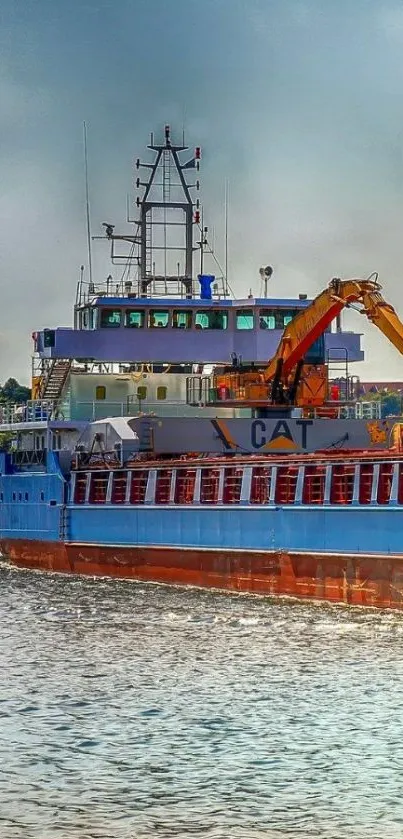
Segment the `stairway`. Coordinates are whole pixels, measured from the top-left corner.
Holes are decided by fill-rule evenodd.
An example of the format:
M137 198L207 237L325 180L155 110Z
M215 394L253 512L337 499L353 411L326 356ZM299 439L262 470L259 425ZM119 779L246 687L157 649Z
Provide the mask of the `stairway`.
M62 394L65 383L71 368L71 360L54 360L51 366L42 391L42 399L46 399L54 401L59 400Z

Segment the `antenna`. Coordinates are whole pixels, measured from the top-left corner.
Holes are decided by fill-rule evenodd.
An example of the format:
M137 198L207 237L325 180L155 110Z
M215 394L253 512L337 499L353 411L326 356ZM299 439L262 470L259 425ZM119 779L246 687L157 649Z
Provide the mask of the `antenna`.
M225 295L228 296L228 206L229 188L229 184L227 179L225 182L225 260L224 264L225 286Z
M85 172L86 207L87 237L88 258L89 266L89 280L91 287L93 283L92 264L91 230L90 223L90 209L89 194L88 171L87 137L87 128L84 120L83 126L84 148Z

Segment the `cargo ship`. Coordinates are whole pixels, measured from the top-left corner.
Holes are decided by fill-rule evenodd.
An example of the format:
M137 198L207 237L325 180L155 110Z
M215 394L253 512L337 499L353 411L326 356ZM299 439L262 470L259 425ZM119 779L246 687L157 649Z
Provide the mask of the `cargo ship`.
M403 354L403 326L394 309L383 298L377 275L364 279L333 279L313 300L302 292L294 300L267 296L272 268L261 268L261 296L231 297L226 270L222 270L212 248L198 197L201 150L197 146L190 156L184 141L176 144L167 125L161 142L150 141L147 161L136 160L138 197L134 203L136 218L128 220L128 232L116 233L114 225L105 223L103 237L111 247L111 262L119 275L98 284L82 269L75 300L73 327L45 328L33 334L32 398L26 404L0 408L0 545L3 556L16 566L60 572L209 587L264 595L297 597L365 606L403 608L403 418L383 417L380 402L362 402L358 377L350 375L350 364L363 359L359 334L343 330L342 313L349 305L359 309Z

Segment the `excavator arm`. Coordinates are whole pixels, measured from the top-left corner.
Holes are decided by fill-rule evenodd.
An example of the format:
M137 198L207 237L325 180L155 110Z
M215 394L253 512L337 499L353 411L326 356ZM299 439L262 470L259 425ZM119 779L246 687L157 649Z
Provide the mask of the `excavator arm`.
M307 365L304 361L307 352L310 348L342 310L351 304L376 325L398 350L403 354L403 325L392 306L385 301L380 292L381 286L373 277L365 280L359 279L342 280L334 278L327 288L316 297L305 309L301 310L285 328L276 351L265 369L244 371L242 369L213 376L212 391L225 395L217 397L220 404L223 400L234 406L248 404L254 407L263 407L283 405L297 405L301 407L326 405L328 377L326 365Z
M264 381L269 382L278 377L281 368L281 378L284 379L304 357L306 352L344 308L353 303L362 305L359 311L378 327L397 349L403 354L403 325L392 306L386 302L380 293L381 286L374 280L362 280L358 279L346 280L333 279L325 290L315 298L307 308L300 311L287 326L284 331L275 354L263 372Z

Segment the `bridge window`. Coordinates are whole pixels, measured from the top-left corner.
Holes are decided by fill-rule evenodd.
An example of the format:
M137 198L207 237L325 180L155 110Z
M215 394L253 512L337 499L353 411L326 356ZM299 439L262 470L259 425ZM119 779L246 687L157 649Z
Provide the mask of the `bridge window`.
M152 328L164 328L168 327L169 321L169 311L163 310L150 310L148 318L148 326Z
M276 318L274 310L262 309L259 316L259 324L261 329L267 329L272 330L276 328Z
M97 386L95 389L95 399L98 400L105 400L106 398L106 387L104 386Z
M166 399L167 395L167 387L165 386L160 386L158 387L157 388L157 399L158 401L162 401Z
M263 329L279 329L283 330L293 319L299 310L266 309L261 309L259 314L260 328Z
M236 328L239 330L252 330L254 327L254 315L252 309L239 309L236 313Z
M192 311L186 310L174 310L172 324L173 328L190 329L192 325Z
M118 328L121 326L122 314L121 310L116 309L109 309L105 308L101 310L101 323L100 321L101 328Z
M198 329L210 329L223 330L227 329L228 323L228 311L215 310L211 310L197 311L195 318L195 327Z
M143 328L145 321L145 312L142 310L126 310L125 326L131 328Z

